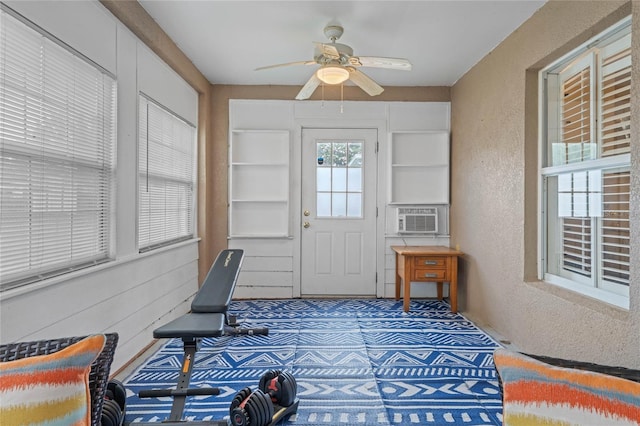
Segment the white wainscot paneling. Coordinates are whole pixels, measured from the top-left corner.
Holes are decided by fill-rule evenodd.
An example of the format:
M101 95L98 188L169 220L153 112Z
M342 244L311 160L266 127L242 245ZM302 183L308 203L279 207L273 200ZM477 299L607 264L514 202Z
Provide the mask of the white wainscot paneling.
M265 256L253 257L245 257L242 266L242 271L253 271L251 272L268 271L293 272L292 257Z
M123 365L151 342L153 329L188 311L190 304L184 303L194 295L198 288L197 273L197 246L195 242L178 247L147 254L133 260L116 262L96 268L95 272L85 272L62 282L2 300L0 310L2 319L0 336L3 342L32 340L83 335L104 332L117 332L120 336L116 357L112 367L114 371Z
M450 102L391 102L389 105L389 128L390 132L399 131L438 130L450 130Z
M238 283L240 286L251 287L292 287L292 273L287 271L241 271L238 279Z
M97 1L33 1L3 1L7 5L62 41L110 72L116 75L116 36L117 20Z
M387 111L386 103L382 102L358 102L354 101L341 103L340 101L305 101L295 103L295 115L296 119L323 119L346 120L361 119L372 120L377 119L382 120L386 119ZM348 127L350 126L339 123L336 127Z
M262 239L240 238L235 239L230 239L227 246L231 249L240 249L244 250L244 257L291 257L293 254L293 243L291 239L283 238L266 238Z
M229 248L244 249L244 255L243 263L234 294L234 299L251 299L262 298L269 299L293 297L293 249L292 240L286 239L231 239L229 243Z
M242 271L239 276L237 284L234 293L234 299L258 299L293 298L293 276L292 272L248 271Z
M137 47L137 72L138 90L190 123L195 126L198 122L198 93L154 53L150 49L140 42Z
M236 129L250 129L273 130L288 129L293 126L293 103L290 101L267 101L245 100L229 100L230 131Z

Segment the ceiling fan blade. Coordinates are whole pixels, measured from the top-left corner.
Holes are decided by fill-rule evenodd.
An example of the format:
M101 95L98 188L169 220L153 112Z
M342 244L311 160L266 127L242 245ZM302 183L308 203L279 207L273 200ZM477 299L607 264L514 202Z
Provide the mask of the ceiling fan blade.
M371 96L375 96L380 94L385 90L368 76L356 69L350 68L350 77L349 75L350 80L358 86L364 91Z
M362 56L356 57L354 56L349 59L350 64L354 66L384 68L398 70L406 70L408 71L412 69L412 65L409 60L401 58L374 57L370 56Z
M319 78L314 73L297 95L295 99L300 100L308 99L314 92L321 82Z
M278 64L260 67L255 69L255 71L268 69L295 65L309 65L316 64L316 62L314 61L296 61L298 62L293 62Z
M327 58L334 59L340 59L340 54L338 50L335 45L331 44L318 42L314 42L314 45L315 43L317 49L324 54Z

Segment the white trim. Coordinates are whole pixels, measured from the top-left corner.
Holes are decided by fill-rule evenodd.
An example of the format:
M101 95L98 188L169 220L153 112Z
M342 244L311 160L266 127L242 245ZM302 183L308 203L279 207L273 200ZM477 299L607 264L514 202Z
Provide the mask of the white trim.
M540 72L543 74L552 71L560 71L553 69L568 61L574 59L583 53L594 47L599 46L602 42L603 39L608 39L614 35L617 32L624 29L624 27L628 27L631 32L631 24L632 18L631 16L627 16L606 30L559 58L544 68Z
M597 169L605 170L622 167L628 167L630 163L630 154L622 154L614 156L601 158L593 160L579 162L566 165L557 166L541 167L540 172L542 176L551 176L563 173L568 173L592 170Z
M594 63L594 58L600 55L601 51L615 45L615 49L619 50L619 44L629 39L631 17L627 17L589 41L553 62L538 73L538 171L537 209L538 234L537 249L538 259L537 274L539 279L569 290L585 295L624 309L629 309L629 287L605 282L602 279L599 265L601 253L600 241L592 241L592 283L580 283L582 276L567 272L567 277L561 277L562 269L553 267L556 258L549 258L549 253L560 252L556 250L549 250L549 245L557 244L555 236L563 230L553 228L554 219L548 216L553 207L549 197L547 178L552 178L563 173L572 173L593 170L611 170L631 167L631 154L623 154L600 158L598 152L598 158L558 165L544 166L552 163L551 154L551 142L555 142L558 136L552 132L561 126L553 121L559 118L552 116L561 106L552 106L561 103L552 91L559 90L555 81L561 83L563 76L576 70L588 67L590 71L591 109L591 144L600 138L599 122L596 127L595 113L600 116L600 97L595 88L601 85L599 73L601 62ZM552 187L551 196L555 193Z
M617 294L594 287L585 285L579 285L574 281L551 274L544 274L543 280L548 283L595 299L624 309L629 310L629 297L627 296Z

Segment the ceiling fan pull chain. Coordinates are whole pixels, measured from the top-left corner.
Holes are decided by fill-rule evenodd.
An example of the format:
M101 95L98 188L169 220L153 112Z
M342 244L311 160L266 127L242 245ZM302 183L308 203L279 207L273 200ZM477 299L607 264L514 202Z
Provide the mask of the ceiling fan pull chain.
M341 101L340 112L342 115L343 111L343 105L344 101L343 96L344 85L345 84L341 83Z

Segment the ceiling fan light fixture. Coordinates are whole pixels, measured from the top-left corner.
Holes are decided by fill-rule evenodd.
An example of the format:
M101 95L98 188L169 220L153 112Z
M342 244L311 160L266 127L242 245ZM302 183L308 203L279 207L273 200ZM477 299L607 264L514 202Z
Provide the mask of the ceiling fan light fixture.
M316 75L322 82L326 84L333 85L339 84L349 79L349 71L343 67L337 66L330 66L325 66L317 70Z

